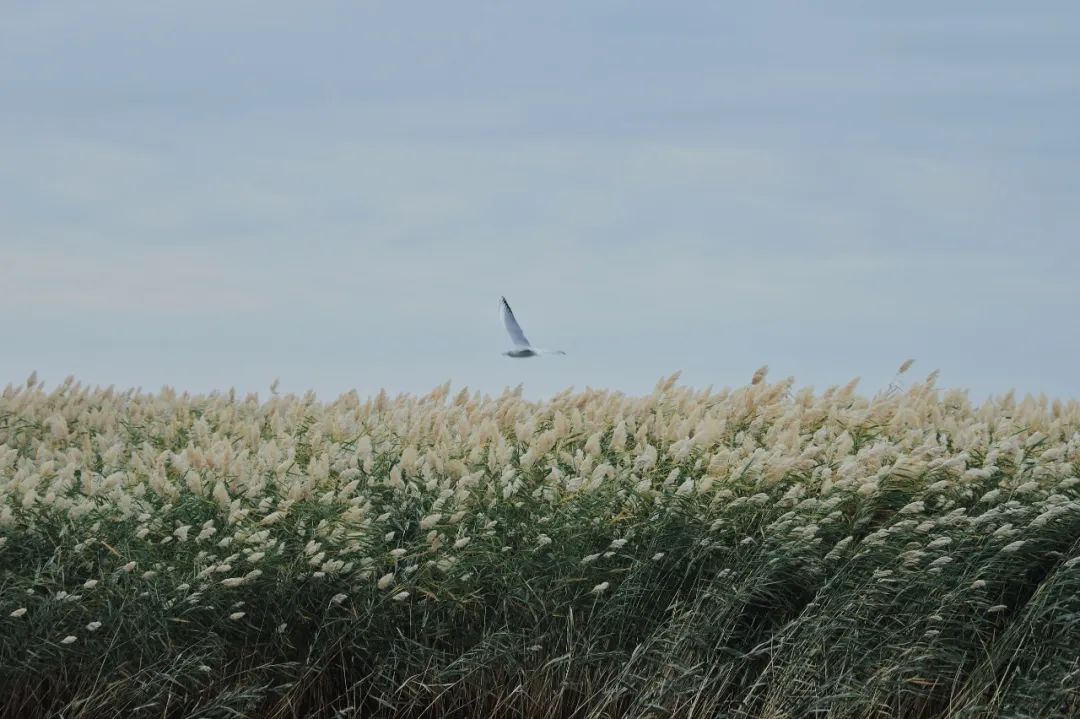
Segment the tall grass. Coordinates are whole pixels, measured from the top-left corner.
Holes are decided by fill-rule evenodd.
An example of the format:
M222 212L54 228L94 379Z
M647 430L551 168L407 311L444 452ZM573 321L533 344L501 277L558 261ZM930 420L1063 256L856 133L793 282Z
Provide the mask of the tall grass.
M939 391L932 379L867 398L849 386L793 393L791 380L770 384L761 371L750 386L716 392L679 388L673 375L644 398L591 390L533 403L512 390L494 398L439 388L425 397L348 394L328 404L307 396L180 395L82 387L71 379L49 392L33 378L0 396L0 717L209 716L806 717L1068 716L1080 713L1080 404L1004 395L974 407L963 393Z

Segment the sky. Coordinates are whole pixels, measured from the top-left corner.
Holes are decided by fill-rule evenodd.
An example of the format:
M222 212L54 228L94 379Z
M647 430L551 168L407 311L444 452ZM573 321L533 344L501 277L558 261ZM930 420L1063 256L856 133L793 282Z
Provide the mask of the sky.
M867 395L886 387L900 363L914 357L913 379L940 369L939 385L968 389L975 399L1008 391L1080 398L1080 288L1080 6L1074 2L632 2L448 3L104 0L90 3L0 1L0 386L36 372L52 387L70 374L86 384L205 391L315 390L325 400L347 391L425 392L443 382L492 394L521 383L527 397L542 398L572 385L642 393L676 370L687 385L744 385L758 367L820 389L858 377ZM568 352L564 357L511 360L497 305L504 294L533 342Z

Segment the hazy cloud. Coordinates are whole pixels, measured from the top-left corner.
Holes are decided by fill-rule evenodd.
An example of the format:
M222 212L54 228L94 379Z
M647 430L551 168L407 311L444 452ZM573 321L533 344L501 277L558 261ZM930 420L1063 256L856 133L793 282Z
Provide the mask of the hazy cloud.
M15 380L35 368L54 381L71 372L91 382L258 389L280 374L290 388L422 390L447 379L493 391L522 380L534 395L587 383L641 392L676 368L697 384L743 382L760 363L813 384L843 382L858 373L881 385L908 355L954 384L985 392L1017 388L1076 395L1075 289L1080 89L1080 12L1065 4L1018 11L1009 3L934 5L731 8L702 3L679 8L619 3L518 8L469 3L420 11L393 4L334 3L315 9L283 3L152 5L117 0L83 8L27 3L5 10L0 32L0 224L0 304L18 341L0 360L0 375ZM507 294L535 340L570 351L564 362L510 363L504 357L495 302Z

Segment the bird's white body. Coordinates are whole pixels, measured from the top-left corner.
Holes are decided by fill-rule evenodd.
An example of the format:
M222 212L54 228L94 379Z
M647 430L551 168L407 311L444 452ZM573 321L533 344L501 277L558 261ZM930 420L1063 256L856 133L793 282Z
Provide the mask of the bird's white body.
M500 308L505 327L514 345L514 349L504 352L504 355L514 358L526 358L549 354L562 355L566 353L560 350L552 350L533 347L524 334L504 296L500 304Z
M522 348L503 352L504 355L515 358L525 358L543 355L547 354L552 355L565 355L566 353L561 350L553 350L538 348Z

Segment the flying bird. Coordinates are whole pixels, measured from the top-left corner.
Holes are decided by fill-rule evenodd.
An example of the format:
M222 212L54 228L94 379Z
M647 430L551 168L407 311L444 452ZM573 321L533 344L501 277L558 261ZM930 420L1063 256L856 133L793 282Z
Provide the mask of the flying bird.
M500 308L503 320L515 348L502 353L513 358L526 358L546 354L565 355L562 350L551 350L533 347L524 334L505 298L501 297Z

